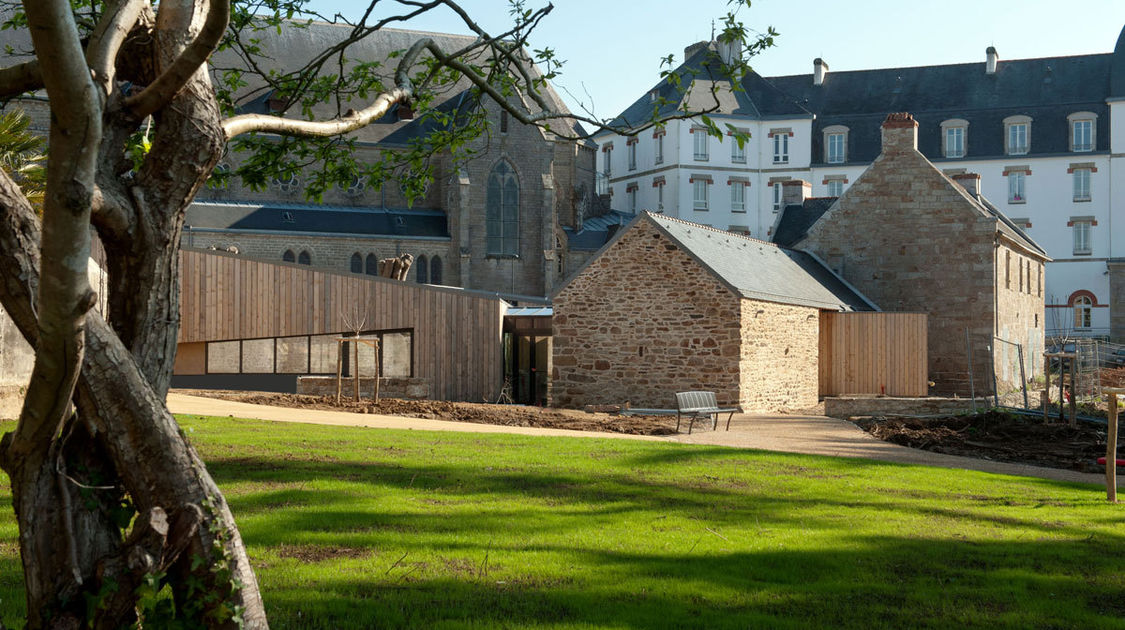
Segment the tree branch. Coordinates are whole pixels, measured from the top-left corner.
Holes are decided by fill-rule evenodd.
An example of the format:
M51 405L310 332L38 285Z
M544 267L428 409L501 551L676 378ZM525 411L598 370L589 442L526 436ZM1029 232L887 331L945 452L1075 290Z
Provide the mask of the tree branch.
M40 65L37 59L21 63L0 69L0 98L6 98L43 88L43 82Z
M94 80L100 84L104 94L111 94L116 68L116 57L122 45L133 26L137 21L147 0L114 0L107 3L105 10L88 43L86 57L88 65L94 73Z
M186 84L189 79L206 61L221 41L230 17L230 0L211 0L205 22L198 35L167 69L158 76L155 81L139 93L126 99L125 105L139 121L157 111L173 99Z

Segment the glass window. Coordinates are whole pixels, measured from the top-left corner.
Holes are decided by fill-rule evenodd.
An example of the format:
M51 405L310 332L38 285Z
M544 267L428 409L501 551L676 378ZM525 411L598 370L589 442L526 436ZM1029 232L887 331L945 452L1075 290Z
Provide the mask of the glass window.
M356 273L358 274L363 272L363 261L361 255L357 252L351 256L350 263L350 269L351 273Z
M829 180L827 184L827 194L831 197L837 197L842 196L844 180Z
M654 137L655 164L659 164L663 163L664 154L663 149L663 140L664 134L660 133Z
M957 158L964 157L965 153L965 127L950 127L945 130L945 157L950 158Z
M657 197L658 209L663 209L664 195L664 182L659 182L655 187L657 190Z
M698 161L707 161L709 158L709 137L705 129L701 128L693 128L692 132L694 148L694 159Z
M365 263L365 273L368 275L378 276L378 259L374 253L370 253L366 256Z
M1073 197L1074 201L1091 201L1091 169L1075 169L1073 173Z
M430 284L439 285L442 283L442 276L443 266L441 258L439 256L435 256L431 259L430 266Z
M1074 328L1090 328L1092 323L1092 300L1087 296L1078 296L1073 300L1074 318Z
M487 254L492 255L515 256L519 254L519 184L514 172L507 162L501 161L496 165L488 179L486 207L486 226Z
M276 373L301 374L308 372L309 352L309 338L305 336L276 338Z
M1008 199L1009 203L1023 203L1026 201L1025 190L1025 182L1026 174L1022 171L1018 172L1011 172L1008 176L1008 184L1009 192Z
M241 345L239 341L227 341L225 342L209 342L206 347L206 373L240 373L240 361Z
M782 182L777 182L772 185L773 193L773 208L776 212L781 209L782 199Z
M734 212L745 212L745 186L743 182L736 181L731 183L731 210Z
M695 179L693 183L693 206L695 210L708 210L708 190L710 182L702 179Z
M295 253L291 250L286 250L281 257L284 262L289 262L291 263L296 261Z
M1077 152L1085 152L1092 151L1094 147L1093 136L1093 121L1089 120L1077 120L1072 122L1073 128L1073 150Z
M627 145L628 161L628 170L636 170L636 142L631 142Z
M427 256L423 255L417 258L414 263L414 266L416 270L416 282L420 284L424 284L428 282L429 279L428 274Z
M1091 222L1087 221L1077 221L1073 223L1073 235L1074 241L1073 254L1091 254L1090 236L1091 228Z
M297 260L298 264L305 265L311 265L311 254L306 250L302 250L298 256Z
M828 151L827 162L837 164L845 162L845 141L846 137L844 133L832 133L828 135Z
M627 194L628 206L631 213L635 214L637 207L637 187L631 187L627 189Z
M1008 153L1013 155L1018 154L1026 154L1028 151L1028 125L1025 123L1018 123L1008 125Z
M773 135L773 163L778 164L788 163L789 159L788 149L789 147L789 136L787 132L780 132Z
M607 179L612 176L612 166L611 168L612 160L611 156L612 154L612 147L607 147L604 151L604 173Z
M738 139L732 136L729 140L732 142L731 153L731 160L735 163L745 163L746 159L745 144L740 145Z

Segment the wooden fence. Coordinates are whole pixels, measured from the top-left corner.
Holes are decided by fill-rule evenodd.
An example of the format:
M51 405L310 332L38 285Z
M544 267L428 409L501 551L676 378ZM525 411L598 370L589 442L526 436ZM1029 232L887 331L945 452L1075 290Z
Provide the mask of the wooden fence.
M820 396L852 394L884 394L888 396L925 396L928 392L927 315L923 313L853 312L822 312L820 318L820 347L819 370Z
M349 330L343 321L356 307L366 318L365 330L413 330L413 376L430 379L434 399L479 401L496 396L502 382L502 318L507 304L498 298L483 293L417 284L363 275L336 274L294 264L253 261L223 252L181 251L180 268L182 283L180 344L190 343L339 333Z

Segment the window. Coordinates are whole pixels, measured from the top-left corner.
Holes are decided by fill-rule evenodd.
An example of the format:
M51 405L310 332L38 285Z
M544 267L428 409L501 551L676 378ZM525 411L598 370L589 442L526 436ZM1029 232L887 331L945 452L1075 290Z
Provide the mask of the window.
M363 194L367 183L360 177L356 175L352 180L345 188L343 192L346 196L353 197L357 197Z
M303 265L311 265L311 256L307 250L302 250L298 256L297 263Z
M705 211L709 209L708 201L709 187L711 183L710 177L697 176L692 176L691 182L693 185L693 209L699 211Z
M1005 288L1010 290L1011 286L1011 251L1006 252L1005 259Z
M633 214L636 214L637 208L637 202L638 186L635 184L631 184L626 187L626 192L629 211Z
M500 132L504 134L508 133L509 127L509 112L501 110L500 115Z
M365 275L378 276L378 258L374 253L370 253L366 256L365 263Z
M789 138L790 132L786 130L771 131L773 143L773 164L787 164L789 161Z
M653 179L652 185L657 191L657 211L663 211L664 193L665 177L659 176Z
M1089 296L1085 295L1078 295L1072 298L1072 306L1074 313L1074 328L1090 328L1092 323L1092 310L1093 302Z
M1030 140L1030 133L1031 117L1022 115L1008 117L1004 119L1005 131L1005 152L1009 155L1021 155L1029 152Z
M776 212L781 209L783 195L782 186L782 182L779 181L772 184L773 194L773 210Z
M488 179L486 198L486 231L487 251L488 255L509 256L518 256L519 250L519 184L514 171L505 161L501 161L494 168ZM607 151L607 164L610 155Z
M1008 203L1026 203L1025 185L1026 173L1022 171L1013 171L1008 173Z
M663 142L664 134L662 130L654 133L654 146L655 164L662 164L664 160Z
M1091 169L1084 168L1073 169L1073 200L1076 202L1086 202L1091 201Z
M730 139L732 144L731 149L731 161L734 163L746 163L746 148L745 143L740 144L738 138L731 134ZM744 134L748 135L748 130L744 129L738 129L738 133Z
M827 181L827 195L830 197L837 197L842 196L844 181L839 179L836 179Z
M612 145L608 145L603 149L604 155L604 167L603 171L606 178L610 178L612 175Z
M350 272L353 273L359 274L363 272L363 263L361 255L357 252L351 256L350 263Z
M950 127L945 130L945 157L950 158L960 158L965 156L965 128L961 127Z
M825 162L832 164L841 164L846 162L846 149L848 128L840 125L834 125L824 129L825 151Z
M441 258L438 256L434 256L430 262L430 283L433 284L438 285L442 283L442 276L443 266Z
M415 260L414 265L416 272L416 282L420 284L424 284L428 282L428 269L427 258L425 255L421 255Z
M637 146L636 139L634 138L627 144L628 166L628 171L636 170L636 150Z
M732 212L745 212L745 182L739 181L732 181L730 185L731 195L731 208Z
M1070 124L1070 140L1071 150L1075 152L1090 152L1095 150L1096 146L1095 136L1096 132L1096 114L1089 112L1079 112L1067 116Z
M271 181L272 186L279 191L283 193L293 193L300 189L300 180L295 173L291 173L284 176L275 176Z
M693 127L691 131L693 136L694 152L694 159L697 161L709 161L709 137L705 128L701 127Z
M1087 255L1091 254L1091 228L1094 222L1089 219L1083 219L1081 220L1072 220L1071 224L1073 228L1073 254L1078 255Z
M283 253L282 258L283 262L289 262L291 263L296 261L295 253L291 250L287 250Z

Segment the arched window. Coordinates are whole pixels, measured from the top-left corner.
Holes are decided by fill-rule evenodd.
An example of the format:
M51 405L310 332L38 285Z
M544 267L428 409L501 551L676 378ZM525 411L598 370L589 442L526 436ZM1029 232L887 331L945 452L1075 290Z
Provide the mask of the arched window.
M296 258L292 250L286 250L281 257L284 262L295 262Z
M358 274L363 272L363 261L361 255L357 252L351 256L350 265L350 272Z
M303 265L311 265L311 256L307 250L302 250L298 256L297 263Z
M1086 291L1075 292L1070 301L1074 314L1074 329L1086 329L1091 327L1092 323L1092 308L1095 302Z
M430 266L430 284L440 285L442 282L442 261L439 256L435 256L431 259Z
M377 276L379 272L378 269L378 257L373 253L369 253L366 258L365 265L365 274L370 275Z
M507 162L501 161L496 166L488 178L486 208L487 254L499 256L519 256L519 184L514 172Z
M428 270L427 259L425 255L422 255L417 258L414 263L416 270L416 282L421 284L428 283Z

